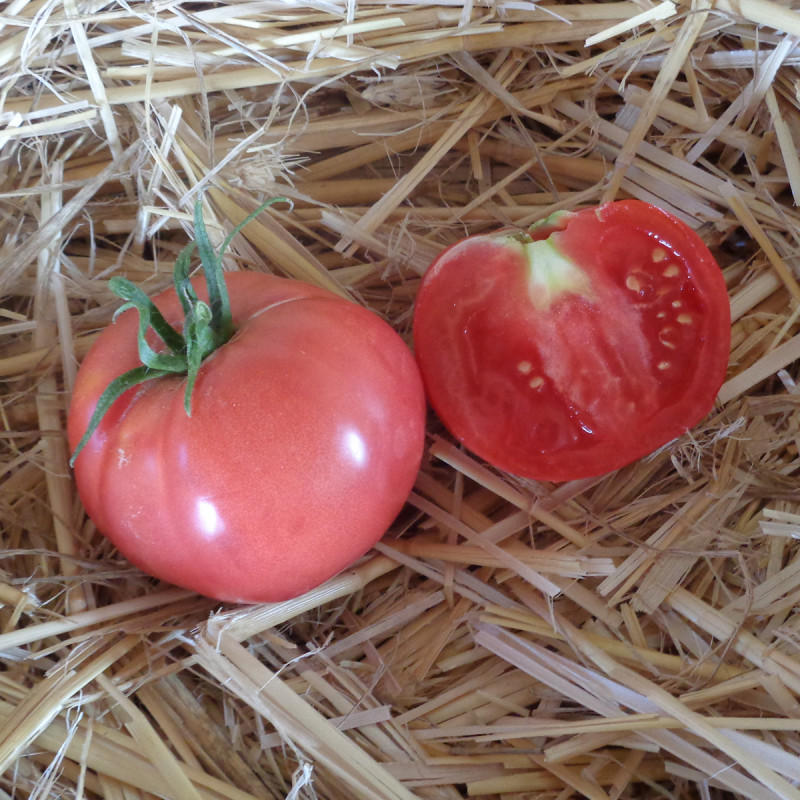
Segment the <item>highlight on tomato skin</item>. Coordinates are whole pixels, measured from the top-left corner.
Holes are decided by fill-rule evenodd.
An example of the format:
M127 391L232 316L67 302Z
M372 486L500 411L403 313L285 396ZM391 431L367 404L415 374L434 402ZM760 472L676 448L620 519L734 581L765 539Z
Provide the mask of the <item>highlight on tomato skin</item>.
M722 271L699 235L674 216L639 200L624 200L574 212L560 212L522 232L505 231L469 237L450 246L433 261L423 278L415 304L414 345L428 400L446 428L470 450L498 468L531 479L562 481L602 475L633 462L687 432L710 412L726 373L730 347L730 306Z

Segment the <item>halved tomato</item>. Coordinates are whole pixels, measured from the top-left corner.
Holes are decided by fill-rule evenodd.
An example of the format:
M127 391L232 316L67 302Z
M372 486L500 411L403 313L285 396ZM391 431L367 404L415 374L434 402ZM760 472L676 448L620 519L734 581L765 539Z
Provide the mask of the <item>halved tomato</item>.
M535 479L561 481L604 474L636 460L686 432L709 413L725 376L730 348L730 306L721 268L698 235L675 217L651 205L629 199L575 212L559 212L524 232L503 232L466 238L445 250L428 269L418 294L414 325L415 349L430 403L446 427L478 456L507 471Z

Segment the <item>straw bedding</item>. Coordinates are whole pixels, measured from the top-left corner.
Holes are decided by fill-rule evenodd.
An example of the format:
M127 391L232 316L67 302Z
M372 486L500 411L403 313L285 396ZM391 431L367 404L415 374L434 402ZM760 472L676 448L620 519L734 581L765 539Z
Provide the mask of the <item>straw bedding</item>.
M622 1L539 5L523 0L244 2L9 0L0 10L0 319L2 561L0 565L0 797L213 800L285 798L455 799L800 798L800 487L800 286L798 282L800 171L800 12L776 0ZM651 201L682 217L709 243L726 272L734 317L730 370L714 412L691 433L614 475L561 485L528 482L494 471L457 446L431 416L424 465L408 505L376 550L352 569L304 598L273 606L229 607L147 579L117 555L82 515L67 465L63 420L78 362L118 305L106 286L111 275L124 274L151 292L168 284L172 260L188 238L192 203L204 190L210 229L220 237L262 201L278 194L295 202L266 211L235 240L228 267L267 270L326 286L374 309L408 338L418 280L435 253L464 234L533 222L551 212L629 196Z

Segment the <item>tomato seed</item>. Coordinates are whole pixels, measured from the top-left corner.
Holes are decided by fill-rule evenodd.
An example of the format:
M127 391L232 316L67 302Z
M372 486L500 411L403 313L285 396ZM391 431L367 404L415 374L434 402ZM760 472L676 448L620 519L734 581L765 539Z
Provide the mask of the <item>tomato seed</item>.
M659 342L665 347L672 349L676 349L676 344L671 340L675 331L671 328L666 327L661 330L658 335Z

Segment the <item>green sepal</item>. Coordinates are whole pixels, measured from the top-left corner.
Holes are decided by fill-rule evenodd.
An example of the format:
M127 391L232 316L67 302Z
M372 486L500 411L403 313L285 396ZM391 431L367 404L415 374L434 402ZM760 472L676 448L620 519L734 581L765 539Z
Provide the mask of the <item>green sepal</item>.
M120 396L133 387L147 381L173 374L172 372L165 370L151 369L145 366L141 366L132 369L115 378L106 388L100 397L90 420L86 431L73 452L69 464L73 466L78 456L96 430L107 411Z
M208 304L198 301L192 308L185 321L185 337L188 345L186 358L187 366L187 380L184 397L184 406L187 416L191 416L191 397L199 369L204 359L217 348L215 332L211 329L212 313Z
M222 344L233 334L233 325L228 294L222 271L222 258L213 250L202 215L202 204L199 200L194 206L194 223L197 246L208 290L210 307L212 312L211 327Z
M190 313L192 306L198 299L191 282L189 274L190 272L191 258L196 247L196 242L191 242L182 249L177 258L174 266L173 279L173 284L177 295L181 303L184 315L188 315Z
M220 250L221 253L225 253L233 239L242 229L259 215L263 211L270 206L280 202L284 202L290 205L290 209L293 208L293 204L288 198L280 197L276 197L264 202L252 212L242 221L234 227L230 234L226 237Z
M183 353L186 348L184 337L167 323L161 313L149 297L128 279L116 276L109 283L111 290L126 302L114 315L115 320L120 313L133 307L139 312L138 350L140 359L145 366L156 369L182 373L186 368L186 362ZM146 338L147 331L151 327L173 353L158 353L151 348Z
M280 197L269 200L261 204L243 220L237 224L223 242L218 255L212 247L202 215L202 205L199 200L194 206L194 221L196 241L209 294L209 302L212 314L210 325L217 337L218 346L228 340L233 334L233 324L228 294L223 275L222 256L227 250L235 236L248 224L269 206L279 202L291 203L287 198Z

